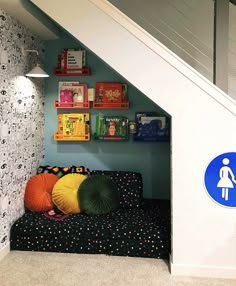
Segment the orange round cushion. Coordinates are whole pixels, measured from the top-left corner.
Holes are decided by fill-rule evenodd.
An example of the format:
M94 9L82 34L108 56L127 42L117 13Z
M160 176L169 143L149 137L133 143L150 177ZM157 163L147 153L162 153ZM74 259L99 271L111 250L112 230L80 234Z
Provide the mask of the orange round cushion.
M40 174L32 176L27 183L24 196L25 206L29 209L33 211L40 212L51 210L54 206L51 195L53 188L55 184L59 179L59 177L53 174L52 174L42 173L44 174Z

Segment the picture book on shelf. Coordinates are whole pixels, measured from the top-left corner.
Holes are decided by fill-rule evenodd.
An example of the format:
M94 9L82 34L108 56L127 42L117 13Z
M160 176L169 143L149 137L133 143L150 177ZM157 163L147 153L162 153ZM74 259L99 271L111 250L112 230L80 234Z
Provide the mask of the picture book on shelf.
M74 73L78 72L78 69L82 69L86 64L86 51L81 49L64 49L59 57L59 62L60 60L59 67L67 69L68 74L69 73Z
M168 117L159 115L155 112L137 112L135 115L136 128L136 132L134 135L134 140L137 141L169 141L170 139L170 132L169 119Z
M96 132L95 137L96 139L105 140L124 140L128 139L128 120L126 117L120 116L97 116L96 119Z
M113 103L121 103L122 101L122 85L121 83L107 82L97 82L96 85L96 96L95 100L96 102Z
M60 106L63 107L70 107L74 106L83 107L83 103L88 101L87 93L88 87L87 89L87 84L80 84L79 82L61 81L58 84L58 101L60 102Z
M89 117L90 117L88 113L68 113L66 114L59 114L58 117L58 133L62 135L62 136L81 137L85 136L90 132L89 129L90 122L89 121Z

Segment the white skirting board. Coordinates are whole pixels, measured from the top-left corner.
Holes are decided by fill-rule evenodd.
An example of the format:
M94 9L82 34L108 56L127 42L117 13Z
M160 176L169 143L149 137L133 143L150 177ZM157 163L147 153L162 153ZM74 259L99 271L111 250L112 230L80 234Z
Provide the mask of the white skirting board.
M215 278L236 279L236 267L229 267L227 268L223 266L222 267L218 266L198 265L175 264L171 263L170 261L170 267L171 275L176 276L191 276L200 277Z
M10 251L10 243L7 244L7 245L3 247L0 251L0 260L2 260Z

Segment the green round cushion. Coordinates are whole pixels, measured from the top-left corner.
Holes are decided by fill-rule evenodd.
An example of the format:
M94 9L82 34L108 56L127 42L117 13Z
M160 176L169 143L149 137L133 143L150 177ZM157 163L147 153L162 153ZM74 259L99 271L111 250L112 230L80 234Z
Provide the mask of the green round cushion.
M78 198L80 206L81 211L83 211L88 214L95 214L93 215L101 214L105 214L109 212L118 208L119 204L119 193L116 184L110 179L112 178L102 175L94 175L86 178L81 184L79 188L78 194Z

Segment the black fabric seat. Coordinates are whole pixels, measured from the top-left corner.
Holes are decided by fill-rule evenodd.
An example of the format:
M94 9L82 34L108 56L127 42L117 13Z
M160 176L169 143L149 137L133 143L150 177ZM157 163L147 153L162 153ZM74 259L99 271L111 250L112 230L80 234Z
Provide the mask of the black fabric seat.
M57 252L63 252L93 254L101 254L140 257L163 258L168 259L170 250L170 202L162 200L143 199L142 196L143 187L142 182L142 177L140 173L129 171L109 171L93 170L90 175L99 175L109 176L116 183L120 196L120 206L118 210L107 214L97 215L87 215L83 213L70 215L61 220L56 220L49 218L44 214L26 210L25 214L14 223L11 228L10 238L12 250L40 251ZM46 168L41 165L40 173ZM48 173L53 168L45 169Z
M17 250L38 251L61 252L84 253L100 253L110 255L132 256L137 257L167 258L170 250L170 208L168 202L160 200L143 200L143 204L142 208L136 209L120 209L114 212L104 215L95 215L91 216L84 214L76 214L70 215L63 220L57 221L46 217L43 213L39 213L28 211L19 219L13 225L11 229L11 250Z

